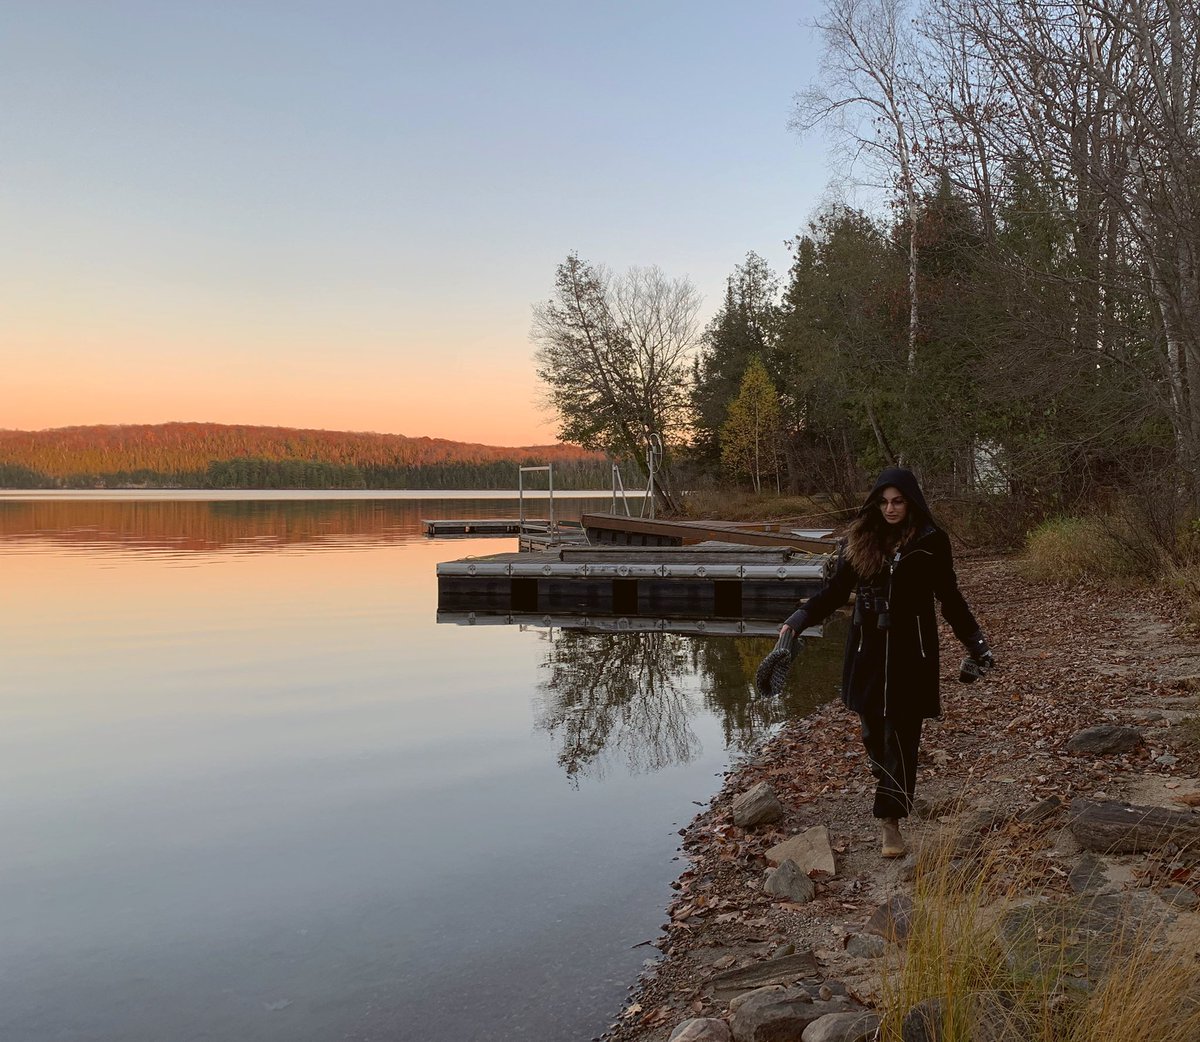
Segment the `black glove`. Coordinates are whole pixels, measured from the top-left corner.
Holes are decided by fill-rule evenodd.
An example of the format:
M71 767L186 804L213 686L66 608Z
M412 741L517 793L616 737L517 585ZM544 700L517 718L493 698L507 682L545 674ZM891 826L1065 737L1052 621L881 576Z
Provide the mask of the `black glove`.
M783 691L790 666L794 657L803 648L804 642L795 629L784 628L781 632L775 647L761 662L755 674L755 686L757 694L762 698L778 697Z
M959 681L965 683L971 683L978 679L995 666L994 658L983 634L980 630L967 643L968 658L964 659L960 667Z

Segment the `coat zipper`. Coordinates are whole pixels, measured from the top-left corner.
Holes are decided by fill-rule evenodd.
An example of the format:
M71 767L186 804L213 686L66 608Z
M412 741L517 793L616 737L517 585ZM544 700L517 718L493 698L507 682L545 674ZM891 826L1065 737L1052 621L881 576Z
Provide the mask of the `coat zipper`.
M890 638L891 628L885 631L885 670L883 694L884 698L883 712L885 717L888 715L887 710L888 680L890 660ZM902 550L898 547L889 565L888 601L889 611L891 607L893 581L896 567L901 559ZM924 648L919 616L918 617L918 632L921 643L921 649L922 657L925 657ZM932 557L931 552L923 549L913 548L908 554L923 553ZM859 650L862 650L862 637L860 633L860 641Z
M886 719L888 715L888 683L890 660L890 640L891 626L885 632L885 668L883 694L883 714ZM895 568L900 559L901 552L898 547L894 556L889 563L889 577L887 603L889 614L891 611L892 591Z
M927 658L923 638L923 629L921 625L920 615L918 614L916 618L919 642L920 654L923 659ZM891 597L891 587L894 576L895 567L899 562L901 558L901 553L898 549L893 562L890 567L889 586L889 604ZM913 548L908 555L909 556L919 553L932 556L931 552L927 550L917 548Z

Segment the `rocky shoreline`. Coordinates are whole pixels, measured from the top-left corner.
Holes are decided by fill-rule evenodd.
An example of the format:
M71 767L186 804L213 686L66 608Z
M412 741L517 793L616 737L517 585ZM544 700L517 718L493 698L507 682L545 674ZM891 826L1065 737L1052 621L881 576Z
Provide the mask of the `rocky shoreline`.
M959 859L984 848L1003 862L1009 891L1049 901L1086 897L1091 932L1104 932L1132 906L1161 925L1173 949L1200 953L1200 785L1200 767L1188 720L1200 716L1200 643L1177 629L1172 601L1160 592L1040 585L1022 579L1009 559L960 564L961 585L996 650L999 667L985 681L966 687L953 682L962 650L947 630L942 633L944 716L925 725L919 770L917 815L904 824L910 855L886 862L869 809L871 787L854 717L835 702L782 729L752 759L728 773L721 792L685 831L683 847L692 865L679 877L656 958L603 1038L627 1042L802 1039L807 1042L846 1042L873 1037L904 951L916 879L929 856L949 843ZM929 1010L912 1010L904 1039L935 1038ZM988 1019L987 999L980 999L979 1018Z

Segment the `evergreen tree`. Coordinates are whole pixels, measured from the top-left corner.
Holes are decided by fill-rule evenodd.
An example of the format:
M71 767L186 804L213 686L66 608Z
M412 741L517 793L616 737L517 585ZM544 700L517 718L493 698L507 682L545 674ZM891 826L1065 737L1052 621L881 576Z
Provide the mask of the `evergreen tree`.
M905 382L908 316L905 254L892 243L880 224L861 212L837 205L820 213L809 226L809 233L792 243L794 259L781 307L774 367L783 400L784 450L789 486L796 491L828 491L854 498L861 484L860 470L895 460L894 430Z
M724 304L707 326L702 338L702 348L694 364L692 397L693 419L693 451L700 461L714 465L721 459L720 432L752 357L768 358L772 351L778 314L778 280L763 258L751 251L728 278Z

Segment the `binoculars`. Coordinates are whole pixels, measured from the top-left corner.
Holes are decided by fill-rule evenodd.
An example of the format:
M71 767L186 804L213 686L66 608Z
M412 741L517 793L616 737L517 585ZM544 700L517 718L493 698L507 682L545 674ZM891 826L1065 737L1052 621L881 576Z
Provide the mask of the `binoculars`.
M890 628L890 606L888 598L888 591L883 587L861 586L856 591L854 615L854 624L862 626L866 614L875 614L877 629L886 630Z

